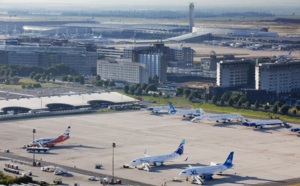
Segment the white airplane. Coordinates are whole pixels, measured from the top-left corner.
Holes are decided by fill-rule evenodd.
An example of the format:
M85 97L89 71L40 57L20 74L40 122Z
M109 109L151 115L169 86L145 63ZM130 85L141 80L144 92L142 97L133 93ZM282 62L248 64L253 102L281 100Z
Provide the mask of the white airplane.
M223 122L223 123L227 122L231 122L234 119L238 120L245 121L245 118L240 114L217 114L209 115L205 114L200 116L199 116L192 119L191 121L193 122L197 122L201 120L216 120L216 122L224 121Z
M300 126L296 127L294 125L294 127L288 124L286 124L287 129L288 129L292 132L299 132L300 134Z
M178 148L174 152L167 154L158 155L150 156L145 153L144 156L144 157L133 159L129 164L136 167L138 165L143 165L143 168L148 171L150 171L150 164L152 164L155 166L159 166L163 165L164 162L178 157L182 155L184 151L185 139L183 139Z
M37 139L31 142L28 146L30 147L35 146L39 146L40 144L47 147L52 147L58 143L64 142L65 141L69 139L70 137L70 130L71 126L68 126L68 127L65 132L65 133L57 137L43 138Z
M208 166L195 167L189 166L190 167L184 170L179 173L179 176L191 176L194 181L199 185L204 183L204 179L206 180L210 180L214 174L219 174L233 166L232 161L233 163L233 158L234 152L230 152L229 156L223 164L212 165Z
M205 113L204 112L201 108L199 109L175 109L173 105L171 104L173 103L169 103L170 110L169 111L170 114L182 114L184 118L185 117L187 116L185 115L189 115L190 118L197 116L202 116L200 115Z
M264 126L277 125L287 125L286 123L278 119L271 119L267 120L262 120L250 121L244 122L241 124L248 126L254 126L256 128L260 127L261 128L266 127Z
M68 174L68 171L60 167L56 167L54 173L56 175L64 175Z
M246 47L247 48L251 50L258 50L263 49L261 48L265 45L261 44L254 44L254 45Z
M145 110L151 111L153 113L157 113L164 110L167 111L168 111L170 107L168 106L157 106L155 107L149 107Z
M290 50L288 54L285 54L277 55L277 59L284 59L291 58L292 57L291 53L293 52L291 51Z

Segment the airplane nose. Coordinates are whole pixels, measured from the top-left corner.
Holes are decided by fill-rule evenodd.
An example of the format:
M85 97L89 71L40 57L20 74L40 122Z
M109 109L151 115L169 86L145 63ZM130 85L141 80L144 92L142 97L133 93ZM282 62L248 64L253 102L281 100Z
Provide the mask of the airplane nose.
M128 164L135 166L136 164L136 162L134 161L132 161Z
M179 174L179 176L186 176L187 175L185 171L181 171Z

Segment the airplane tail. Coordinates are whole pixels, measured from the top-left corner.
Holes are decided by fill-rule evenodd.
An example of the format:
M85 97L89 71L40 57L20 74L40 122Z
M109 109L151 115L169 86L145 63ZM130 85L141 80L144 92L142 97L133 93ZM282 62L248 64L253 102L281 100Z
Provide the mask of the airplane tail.
M185 140L184 138L175 152L176 153L180 155L182 155L184 151Z
M197 110L198 115L201 116L205 114L205 111L201 108Z
M171 102L169 102L169 113L171 114L175 114L176 112L176 110Z
M233 151L231 152L230 153L223 165L224 165L229 168L231 168L233 165L232 161L233 163L233 157L234 153Z
M205 111L204 110L200 108L201 114L202 115L206 114L205 113Z
M62 136L65 138L70 136L70 132L71 126L68 126L68 127L65 132Z

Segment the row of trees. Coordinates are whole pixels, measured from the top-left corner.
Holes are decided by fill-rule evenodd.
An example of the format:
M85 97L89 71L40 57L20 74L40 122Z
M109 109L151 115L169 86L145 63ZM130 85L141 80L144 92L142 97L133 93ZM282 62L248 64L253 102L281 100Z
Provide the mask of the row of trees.
M115 82L110 80L99 80L95 82L95 86L101 87L106 86L104 87L109 87L107 86L111 87L115 86Z
M95 80L95 86L101 87L105 86L106 87L110 86L111 87L116 86L114 81L112 80L102 80L100 76L98 74L95 78L96 82Z
M76 83L84 84L85 81L83 76L81 75L74 75L76 76L69 75L65 75L60 79L64 82L67 82L65 81L72 82L78 82Z
M29 79L32 79L36 81L41 81L39 80L46 81L44 80L50 81L51 77L50 75L46 75L45 73L39 73L31 72L29 77L31 78ZM54 81L55 81L55 78L51 79Z
M28 66L20 65L0 65L0 76L13 77L15 76L26 77L30 76L32 73L39 74L43 74L46 76L53 76L72 75L77 75L77 72L73 69L63 64L55 64L55 65L47 67Z
M205 97L206 88L203 88L195 90L187 89L189 88L178 87L176 90L176 96L178 96L188 99L190 101L202 99L204 97Z
M3 174L0 170L0 184L3 185L21 184L26 183L33 183L32 177L27 176L21 177L17 176L15 177L8 175Z
M214 94L211 99L211 103L215 104L216 105L226 105L234 107L243 108L241 107L246 108L251 109L249 108L255 109L259 109L270 112L283 114L287 114L291 108L288 104L283 103L279 101L276 101L273 105L269 105L269 103L261 103L257 100L254 104L247 100L247 98L242 93L238 92L225 92L221 97L219 100ZM296 112L300 110L300 107L295 107L292 111L293 114L297 114L298 113Z
M144 83L142 84L137 84L129 86L130 85L125 85L124 88L124 92L129 94L136 95L148 95L149 91L157 92L157 88L158 87L153 84L148 84ZM161 93L160 94L161 96Z

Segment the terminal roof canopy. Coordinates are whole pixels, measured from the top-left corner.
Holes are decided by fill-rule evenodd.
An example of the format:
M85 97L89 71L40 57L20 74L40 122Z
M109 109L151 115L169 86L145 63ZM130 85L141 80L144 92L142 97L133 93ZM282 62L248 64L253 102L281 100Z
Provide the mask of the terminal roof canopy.
M52 96L40 97L29 98L15 99L0 100L0 108L2 111L7 108L16 107L28 108L29 110L44 109L49 109L48 105L56 104L60 104L69 105L74 107L78 107L82 106L83 107L90 106L89 102L90 103L94 101L102 101L106 103L117 104L127 103L131 102L135 102L139 100L137 100L128 96L115 92L107 92L103 93L98 93L65 95Z

